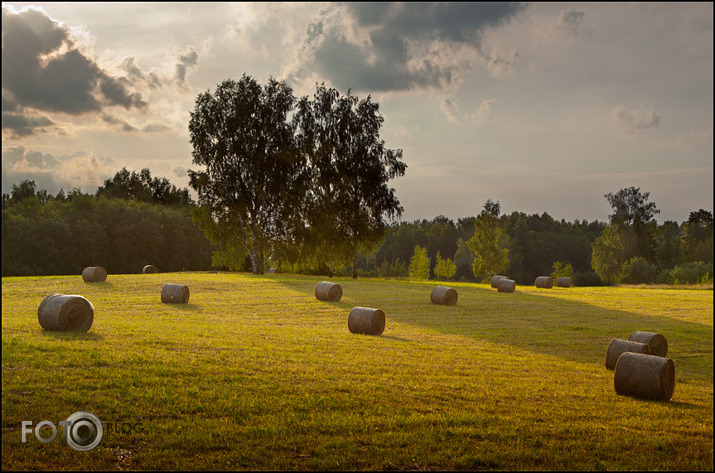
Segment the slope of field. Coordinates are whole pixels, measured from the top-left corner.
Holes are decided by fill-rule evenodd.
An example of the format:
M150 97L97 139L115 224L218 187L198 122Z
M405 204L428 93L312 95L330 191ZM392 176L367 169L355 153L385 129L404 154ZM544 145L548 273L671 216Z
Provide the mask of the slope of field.
M713 290L596 288L544 289L518 286L515 294L500 293L486 285L451 283L460 295L456 307L430 304L432 282L332 279L343 286L343 299L333 304L316 300L313 288L322 279L304 276L188 273L110 275L105 283L85 283L77 276L2 279L2 468L7 469L513 469L568 469L713 470ZM626 338L637 329L665 334L676 369L676 386L671 402L656 402L615 395L612 372L604 368L605 351L611 338ZM31 434L21 442L21 422L62 421L78 410L95 413L106 425L102 445L88 452L78 452L58 440L42 444ZM45 332L37 322L37 306L51 293L82 294L95 306L95 322L87 334ZM347 315L353 306L381 308L386 314L386 328L382 336L354 335L347 330ZM161 304L160 294L163 283L184 283L192 290L188 305Z

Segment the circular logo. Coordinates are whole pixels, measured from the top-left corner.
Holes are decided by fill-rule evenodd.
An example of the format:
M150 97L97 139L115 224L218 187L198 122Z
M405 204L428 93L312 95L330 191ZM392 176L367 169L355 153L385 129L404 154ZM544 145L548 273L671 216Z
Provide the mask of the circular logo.
M78 411L68 417L67 421L70 423L68 431L65 437L68 445L76 450L85 452L93 449L100 444L104 433L102 424L100 420L97 416L90 412Z

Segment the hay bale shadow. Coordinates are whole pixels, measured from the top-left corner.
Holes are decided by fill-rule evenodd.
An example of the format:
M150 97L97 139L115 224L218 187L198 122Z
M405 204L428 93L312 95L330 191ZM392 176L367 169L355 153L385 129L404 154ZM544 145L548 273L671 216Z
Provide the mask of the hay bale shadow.
M97 342L102 341L106 338L100 334L92 332L64 331L55 331L41 330L41 335L45 337L60 340L74 340L93 341Z
M85 285L98 288L110 290L114 290L115 288L113 284L109 282L103 281L105 282L90 282L84 281Z

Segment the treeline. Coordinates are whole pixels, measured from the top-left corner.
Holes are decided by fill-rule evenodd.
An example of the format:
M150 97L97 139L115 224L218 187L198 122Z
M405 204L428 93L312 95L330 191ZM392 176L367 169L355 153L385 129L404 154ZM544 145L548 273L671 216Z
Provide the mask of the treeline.
M591 245L601 234L608 224L600 222L554 220L548 213L528 215L522 212L514 212L509 215L501 215L497 222L502 231L499 240L499 246L508 250L509 268L508 275L520 284L532 284L537 276L552 274L554 262L560 261L572 265L573 275L582 285L597 285L602 283L591 267ZM473 282L481 280L474 275L473 268L474 252L465 244L474 236L476 217L459 218L456 222L444 216L439 216L431 220L425 219L395 224L387 228L383 241L377 249L361 256L358 261L358 272L360 276L385 277L409 277L409 269L416 246L426 249L429 260L429 279L442 279L435 271L439 259L452 261L456 268L450 280ZM288 271L299 271L317 274L327 274L328 267L304 265L287 265L284 269ZM342 268L339 273L344 273L349 268Z
M66 194L62 189L55 197L42 190L37 190L34 181L28 180L13 186L12 193L3 195L2 228L2 276L17 276L79 274L88 266L102 266L110 273L139 273L145 264L155 265L161 271L206 270L211 268L211 254L215 249L191 220L191 203L186 190L177 189L164 179L152 179L148 170L130 174L124 168L111 180L107 180L95 195L84 194L78 188Z
M631 187L611 196L614 212L608 222L555 220L547 213L529 215L522 212L500 215L499 204L488 201L481 215L453 220L443 216L393 224L387 227L381 240L369 250L361 250L357 260L357 272L360 277L396 277L475 282L483 281L485 277L475 276L475 239L485 214L492 214L494 248L507 254L505 273L522 285L531 285L537 276L560 274L571 276L577 285L660 283L664 284L713 282L713 214L702 209L690 213L689 218L681 223L669 221L659 224L652 218L657 209L644 203L648 196ZM253 270L250 258L245 254L241 265L228 267L223 251L211 244L192 220L192 210L197 208L185 189L178 189L163 178L152 178L148 168L136 173L123 169L91 195L75 190L53 196L36 189L34 181L24 181L3 197L2 275L9 276L79 274L85 266L101 265L112 273L138 273L145 264L152 264L165 271L222 269ZM267 255L266 267L277 267L279 271L327 276L334 275L351 276L356 268L352 263L330 268L328 258L303 256L296 261L283 258L281 254ZM624 210L622 202L637 202L641 203Z

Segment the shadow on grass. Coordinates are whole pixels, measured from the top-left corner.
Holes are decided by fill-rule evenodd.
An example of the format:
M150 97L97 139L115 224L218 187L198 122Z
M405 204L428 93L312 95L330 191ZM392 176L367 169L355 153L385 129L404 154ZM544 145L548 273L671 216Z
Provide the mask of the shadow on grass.
M712 381L713 363L713 327L663 316L638 314L625 311L599 307L582 302L522 293L502 293L481 287L453 286L459 293L458 303L452 307L430 303L430 292L437 283L416 283L363 280L336 280L343 287L343 301L331 305L348 309L355 306L379 308L385 312L388 322L392 320L449 334L455 334L497 344L503 344L541 354L555 356L578 362L603 364L608 345L613 338L627 339L633 331L657 332L664 335L669 343L668 357L674 359L676 366L689 374ZM318 280L287 278L279 282L292 290L312 295ZM693 353L706 355L694 358Z
M41 333L43 337L61 340L73 340L96 341L103 341L105 336L95 333L91 332L63 331L54 331L42 330Z
M175 308L173 309L184 311L195 311L200 309L202 307L198 305L190 303L181 304L175 303L165 303L164 305L168 307Z
M106 289L111 290L115 289L114 285L111 283L104 281L106 282L90 282L84 281L84 283L88 286L94 287L102 289Z

